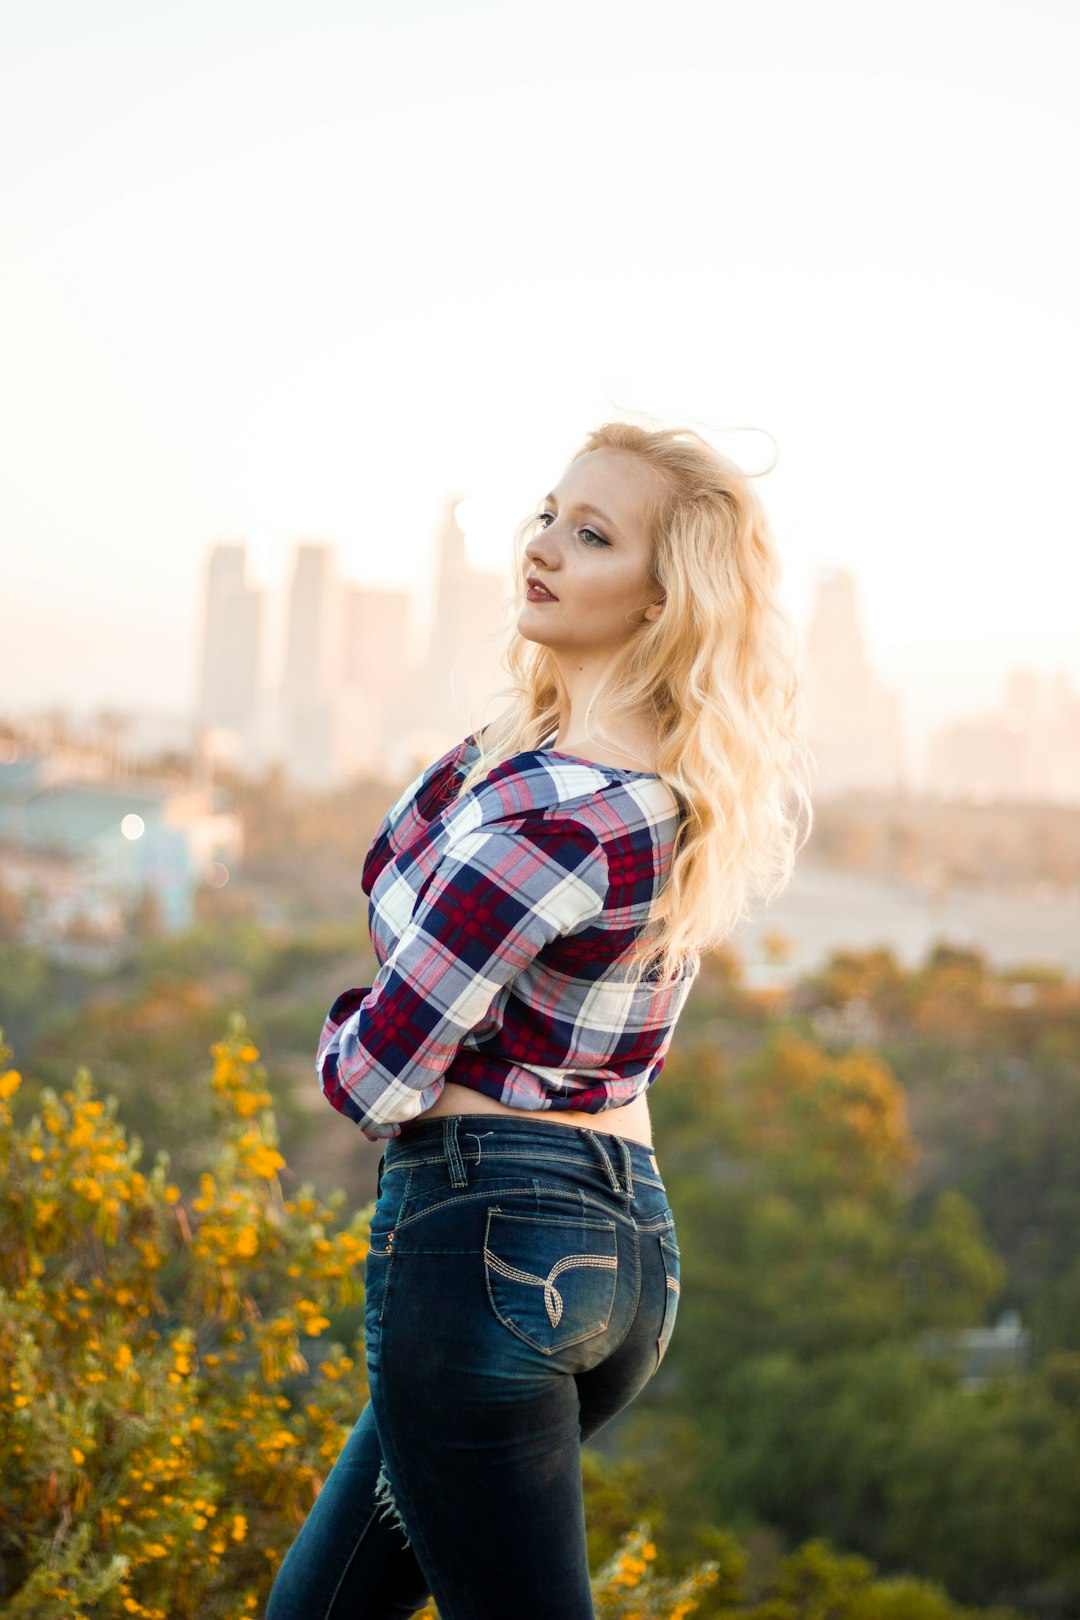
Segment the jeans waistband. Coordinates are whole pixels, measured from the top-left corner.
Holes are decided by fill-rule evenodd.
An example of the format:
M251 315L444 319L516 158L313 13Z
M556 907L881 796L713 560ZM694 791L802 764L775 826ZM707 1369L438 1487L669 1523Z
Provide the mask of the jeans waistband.
M602 1130L553 1123L528 1117L511 1119L489 1113L446 1115L413 1123L388 1142L380 1167L407 1166L445 1161L451 1186L467 1185L466 1166L494 1158L548 1158L602 1168L613 1190L632 1195L635 1178L656 1187L663 1184L653 1149L642 1143Z

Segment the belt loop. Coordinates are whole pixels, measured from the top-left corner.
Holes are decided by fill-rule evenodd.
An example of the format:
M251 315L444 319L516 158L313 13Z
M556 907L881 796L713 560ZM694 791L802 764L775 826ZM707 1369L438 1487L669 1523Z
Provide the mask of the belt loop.
M468 1185L464 1159L457 1141L460 1115L454 1114L444 1116L443 1133L444 1152L450 1169L450 1184L455 1187L463 1187Z
M621 1137L617 1138L623 1158L625 1187L628 1199L633 1199L633 1192L632 1157L625 1140Z
M608 1175L613 1191L617 1192L621 1191L618 1178L606 1149L600 1139L599 1135L588 1128L582 1127L583 1133L592 1143L597 1152Z

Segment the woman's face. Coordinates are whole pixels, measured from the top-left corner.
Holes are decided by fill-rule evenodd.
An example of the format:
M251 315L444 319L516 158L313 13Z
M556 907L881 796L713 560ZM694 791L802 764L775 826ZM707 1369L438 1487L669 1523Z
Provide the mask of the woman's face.
M517 623L522 635L558 650L590 654L616 651L644 621L659 617L661 594L649 578L650 555L642 520L646 502L655 492L655 476L638 456L620 450L600 449L578 457L542 503L536 531L525 547L525 575L537 577L558 600L526 600Z

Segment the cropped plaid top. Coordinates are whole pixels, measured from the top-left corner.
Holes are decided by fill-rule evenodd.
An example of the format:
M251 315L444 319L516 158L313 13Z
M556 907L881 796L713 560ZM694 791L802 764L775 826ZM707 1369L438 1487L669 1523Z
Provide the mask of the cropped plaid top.
M671 790L658 776L601 765L544 749L522 751L494 768L457 803L450 801L479 750L472 734L425 770L401 795L378 828L364 861L361 886L369 901L369 929L379 968L372 986L344 990L331 1006L318 1042L316 1068L325 1098L373 1140L394 1136L435 1102L449 1079L524 1111L572 1109L593 1113L622 1105L647 1089L662 1069L674 1028L698 970L691 967L674 987L660 988L647 977L630 987L621 966L670 867L680 811Z

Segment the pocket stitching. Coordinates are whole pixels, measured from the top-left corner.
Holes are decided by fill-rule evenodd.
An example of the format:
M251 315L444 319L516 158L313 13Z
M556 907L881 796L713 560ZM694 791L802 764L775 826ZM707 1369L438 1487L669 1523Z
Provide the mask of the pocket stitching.
M546 1355L553 1355L605 1332L609 1325L615 1302L618 1264L616 1224L614 1220L586 1220L582 1222L551 1219L545 1216L514 1214L490 1208L486 1221L483 1260L486 1290L493 1312L500 1323L532 1348ZM600 1324L556 1345L546 1346L539 1343L499 1308L492 1286L492 1272L544 1288L545 1310L553 1326L557 1326L562 1314L561 1298L553 1285L552 1276L567 1268L567 1262L579 1257L564 1257L553 1266L546 1279L511 1266L490 1247L491 1224L493 1215L505 1220L541 1225L582 1226L584 1230L605 1231L613 1238L616 1253L611 1256L591 1256L592 1266L613 1272L611 1292L605 1316ZM551 1293L558 1299L553 1315Z

